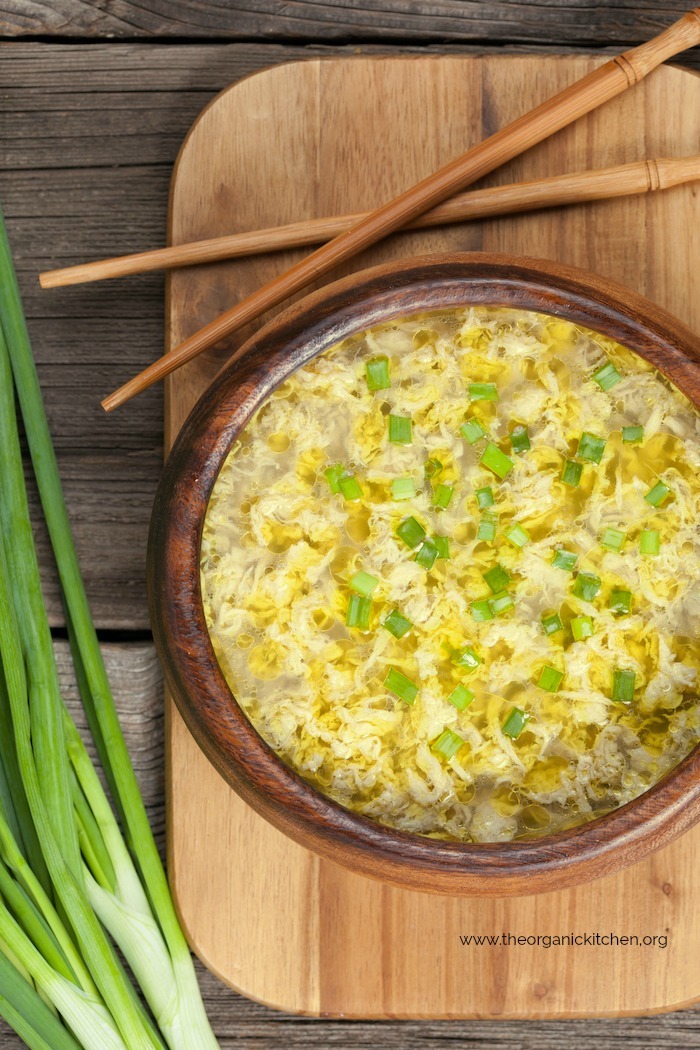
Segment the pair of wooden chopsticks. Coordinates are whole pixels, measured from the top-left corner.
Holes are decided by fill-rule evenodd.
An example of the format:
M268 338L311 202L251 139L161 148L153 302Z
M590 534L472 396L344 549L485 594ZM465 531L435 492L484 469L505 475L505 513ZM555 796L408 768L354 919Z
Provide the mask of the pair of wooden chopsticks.
M661 63L700 42L700 8L695 8L652 40L614 58L515 121L385 205L365 215L325 221L325 236L334 238L196 333L104 400L101 405L109 412L141 391L353 255L405 225L432 221L424 215L460 190L642 80ZM466 195L468 208L480 200L483 207L498 208L497 195L511 194L509 207L479 214L497 214L501 210L514 210L517 198L534 201L524 207L543 207L542 194L549 192L551 204L620 194L603 192L606 179L643 180L638 189L627 189L620 192L640 192L697 177L697 157L678 161L648 161L618 169L562 177L539 184L543 191L531 183ZM127 260L109 260L102 264L102 277L173 264L173 253L179 253L182 263L204 260L199 252L223 251L221 255L208 255L209 260L231 254L223 246L224 238L198 246L186 246L137 256L131 270L113 268L128 266ZM313 243L319 232L297 227L283 227L285 237L309 236L303 243ZM561 192L566 182L578 182L577 196L552 200L552 191ZM581 197L581 182L598 191ZM55 275L46 275L43 283L63 283ZM254 240L254 235L237 235L239 250L244 237ZM443 215L452 214L448 205L443 205ZM435 217L432 222L457 221ZM465 205L464 196L456 207ZM687 174L690 165L696 174Z

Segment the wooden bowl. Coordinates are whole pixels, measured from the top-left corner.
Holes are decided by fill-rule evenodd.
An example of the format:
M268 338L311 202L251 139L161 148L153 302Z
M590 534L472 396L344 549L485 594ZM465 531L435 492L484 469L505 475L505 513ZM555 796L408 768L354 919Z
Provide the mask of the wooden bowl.
M443 841L391 829L350 811L320 794L288 768L260 737L237 704L217 663L204 619L200 588L200 547L206 506L218 472L235 438L267 396L296 369L346 336L391 318L468 304L509 306L554 314L608 335L648 359L696 404L700 404L700 340L678 321L645 298L613 282L564 265L532 259L470 253L416 258L360 272L309 295L263 327L219 376L192 411L171 451L155 501L149 544L149 601L155 640L169 688L190 731L221 775L258 813L299 843L357 872L407 888L444 894L497 896L531 894L566 887L613 872L668 844L700 818L700 746L645 794L605 816L566 831L526 841L477 845Z

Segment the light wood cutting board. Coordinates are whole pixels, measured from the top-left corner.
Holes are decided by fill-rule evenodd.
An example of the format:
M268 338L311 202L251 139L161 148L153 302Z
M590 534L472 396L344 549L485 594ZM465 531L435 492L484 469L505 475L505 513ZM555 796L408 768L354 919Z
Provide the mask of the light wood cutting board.
M574 890L511 900L452 899L396 890L352 874L305 851L258 818L227 786L207 762L169 703L168 735L169 871L182 920L194 950L225 982L254 999L298 1013L353 1017L562 1017L653 1012L689 1004L700 998L700 911L696 904L700 858L700 827L634 869ZM236 84L219 95L200 117L183 146L173 178L170 213L170 243L370 208L382 203L594 67L599 61L583 57L438 57L316 60L273 68ZM488 250L553 258L614 277L662 304L695 329L700 330L699 261L700 198L696 186L658 194L395 236L351 263L343 272L393 258L442 250ZM639 86L492 175L495 184L660 156L679 156L699 152L700 82L691 72L662 67ZM170 348L301 256L288 252L174 272L169 280L166 343ZM190 406L230 353L249 336L249 329L174 374L166 385L166 446L170 445ZM469 935L502 936L529 938L551 935L666 936L668 946L602 942L559 946L462 943Z

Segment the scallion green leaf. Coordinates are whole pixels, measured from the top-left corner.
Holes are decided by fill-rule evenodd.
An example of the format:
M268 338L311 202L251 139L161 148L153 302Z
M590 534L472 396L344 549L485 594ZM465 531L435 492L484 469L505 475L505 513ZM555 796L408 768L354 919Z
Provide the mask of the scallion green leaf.
M391 667L385 679L384 684L387 690L409 705L413 705L420 689L417 685L395 668Z
M564 676L563 672L549 665L545 665L542 669L537 683L539 688L552 693L557 692Z
M578 459L599 464L606 446L606 440L584 431L579 440L576 455Z
M452 657L452 662L459 667L471 671L476 669L482 662L481 658L469 646L465 646L460 649L453 652Z
M613 673L613 679L611 696L612 702L629 703L634 699L634 694L636 675L635 671L631 670L615 670Z
M655 507L661 506L666 499L671 493L671 490L660 479L646 494L644 498L648 503Z
M399 537L410 549L414 549L425 539L426 535L425 530L413 516L403 519L397 528L396 533Z
M393 501L400 501L413 498L416 494L415 483L413 477L408 477L396 478L391 481L391 493Z
M492 471L502 480L509 474L515 463L493 442L489 442L486 447L480 459L480 463Z
M530 536L524 528L519 523L514 523L505 529L503 535L511 544L517 548L521 548L528 544L531 540Z
M449 543L449 537L440 535L434 535L432 538L432 542L437 550L437 560L450 560L451 558Z
M608 391L620 381L622 377L612 362L608 362L596 370L591 377L600 387L604 391Z
M489 603L495 616L499 616L510 609L516 606L510 593L504 590L494 594L490 600L489 598Z
M485 581L493 593L495 594L507 588L512 581L510 576L500 564L496 564L493 568L482 574Z
M631 609L631 591L624 589L612 589L608 604L609 608L618 615L628 614Z
M520 424L516 424L512 429L509 435L513 452L518 454L531 449L531 444L527 428Z
M409 620L400 613L395 607L382 623L382 626L397 639L401 639L406 634L410 631L413 625Z
M361 595L367 597L371 597L379 584L380 580L364 571L360 570L352 576L349 582L350 589Z
M490 620L494 618L494 613L488 600L479 600L481 601L472 602L470 606L472 616L475 622L481 622Z
M513 707L509 713L501 728L503 733L510 738L514 740L518 738L525 727L531 716L518 707Z
M340 480L344 469L342 464L336 464L324 470L324 475L326 478L333 494L337 494L341 493Z
M360 484L354 474L350 473L342 473L338 480L338 484L341 492L346 501L351 502L360 500L362 497L362 489Z
M388 427L389 433L389 441L393 443L404 444L412 444L412 421L410 417L401 416L390 414Z
M578 616L571 620L570 625L573 636L576 642L592 636L594 632L593 627L593 622L591 618L587 616Z
M610 551L619 552L623 545L627 534L620 530L608 527L603 532L599 541L601 546Z
M601 585L601 580L597 575L587 572L579 572L576 577L572 590L574 595L586 601L591 602L599 592Z
M652 529L646 529L641 532L639 545L640 553L646 556L654 556L659 554L660 548L660 535L658 530Z
M459 683L446 699L451 704L458 710L463 711L472 703L475 697L474 693L467 689L467 688Z
M415 557L416 563L427 569L431 569L438 557L439 553L438 548L434 542L430 539L426 539L420 547Z
M346 617L346 626L365 630L369 628L371 608L372 603L370 597L364 597L359 594L352 594L349 599Z
M471 419L465 422L460 428L460 433L467 442L472 445L482 438L486 436L486 432L482 425L477 420Z
M368 390L372 392L390 387L391 383L389 371L389 359L383 356L366 361L366 378Z
M579 487L583 469L582 464L566 459L560 478L562 482L570 487Z
M491 543L495 540L496 530L496 525L494 520L488 517L484 516L480 522L477 529L477 540L480 541Z
M644 438L644 427L637 425L633 426L622 426L622 441L625 443L632 443L637 444L643 442Z
M454 493L454 485L441 483L435 486L433 494L433 505L441 509L448 508Z
M573 552L569 551L564 548L557 548L551 563L554 567L571 572L576 564L579 556Z
M451 730L446 728L443 732L431 745L431 749L436 753L441 755L448 760L454 757L463 745L465 741Z
M541 616L541 623L545 634L550 635L564 628L559 615L556 613Z
M494 497L492 488L489 486L488 486L477 489L476 492L477 504L480 509L486 509L490 507L494 504Z
M498 392L495 383L473 383L468 386L469 398L471 402L484 400L491 401L498 401Z

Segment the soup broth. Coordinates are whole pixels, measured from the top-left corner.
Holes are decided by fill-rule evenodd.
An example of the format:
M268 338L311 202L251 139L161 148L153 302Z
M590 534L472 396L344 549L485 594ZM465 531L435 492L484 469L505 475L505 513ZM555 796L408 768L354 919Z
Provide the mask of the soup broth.
M388 322L343 341L296 372L262 406L231 450L212 491L202 540L201 579L205 613L216 656L241 708L279 757L321 792L351 809L397 829L443 838L485 843L550 833L599 816L638 796L689 753L700 737L697 679L700 662L700 421L696 409L644 360L609 339L554 317L504 308L466 308Z

